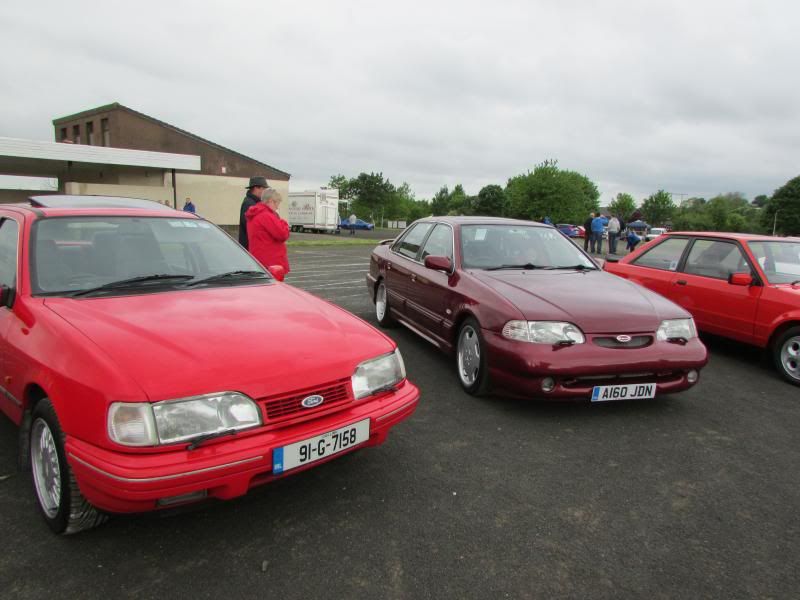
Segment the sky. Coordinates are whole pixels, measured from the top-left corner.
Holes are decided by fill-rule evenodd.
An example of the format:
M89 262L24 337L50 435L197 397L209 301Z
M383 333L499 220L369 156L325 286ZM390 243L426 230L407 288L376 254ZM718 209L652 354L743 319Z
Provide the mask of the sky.
M770 193L800 173L800 35L800 3L789 1L588 1L566 0L422 2L299 1L150 2L32 0L0 3L0 136L53 141L52 119L116 101L291 173L292 191L326 184L332 175L379 171L396 186L407 181L418 198L430 198L441 186L461 183L469 195L532 169L546 159L557 159L559 167L583 173L597 184L604 205L622 191L640 200L662 188L676 199L737 191L749 198Z

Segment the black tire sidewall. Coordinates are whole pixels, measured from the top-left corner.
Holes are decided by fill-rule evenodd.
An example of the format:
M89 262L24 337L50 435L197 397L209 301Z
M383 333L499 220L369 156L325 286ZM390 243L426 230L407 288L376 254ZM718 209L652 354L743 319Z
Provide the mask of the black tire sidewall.
M56 533L63 533L69 524L70 506L70 469L66 459L66 455L63 442L64 437L54 408L49 400L45 398L38 402L32 413L31 436L33 432L33 425L37 419L41 419L47 424L54 439L59 463L59 474L61 481L59 505L55 516L50 518L42 507L32 474L32 481L34 496L38 510L51 529ZM31 468L33 468L31 453Z

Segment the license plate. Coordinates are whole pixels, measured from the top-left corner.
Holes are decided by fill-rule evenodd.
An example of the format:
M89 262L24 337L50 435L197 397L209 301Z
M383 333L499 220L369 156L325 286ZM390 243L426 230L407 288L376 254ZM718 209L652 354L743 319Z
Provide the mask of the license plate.
M655 397L657 385L654 383L646 383L644 384L634 384L599 386L594 386L591 398L592 402L598 402L620 400L626 400L649 399Z
M273 473L278 474L322 459L336 454L368 440L370 427L370 419L365 419L340 428L296 443L273 449Z

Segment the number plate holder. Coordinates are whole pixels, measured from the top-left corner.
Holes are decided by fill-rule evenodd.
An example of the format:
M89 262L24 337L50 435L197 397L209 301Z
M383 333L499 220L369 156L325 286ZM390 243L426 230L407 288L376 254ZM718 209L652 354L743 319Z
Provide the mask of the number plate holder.
M630 384L599 386L595 386L592 393L591 400L593 402L648 399L654 398L656 394L657 383L643 383L641 384Z
M278 475L295 468L309 464L351 448L368 440L370 432L370 419L368 418L292 444L273 449L273 474Z

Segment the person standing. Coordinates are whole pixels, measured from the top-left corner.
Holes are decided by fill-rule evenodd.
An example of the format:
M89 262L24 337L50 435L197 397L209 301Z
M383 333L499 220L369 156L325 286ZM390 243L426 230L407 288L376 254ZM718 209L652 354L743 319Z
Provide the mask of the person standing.
M598 212L596 217L592 220L591 227L592 236L591 245L591 252L593 253L602 254L603 233L605 226L608 222L606 218L602 214Z
M350 229L350 235L355 235L355 231L357 220L357 218L355 214L351 214L348 220Z
M247 231L250 253L266 268L275 265L281 265L287 275L290 270L288 260L286 244L290 234L289 224L279 216L278 209L282 198L278 192L270 187L263 191L263 201L255 203L246 211Z
M589 216L584 223L584 251L589 251L589 247L592 236L592 224L595 214L593 213L589 213Z
M190 212L191 213L196 214L196 208L194 204L192 202L190 197L186 197L185 202L185 203L182 210L186 212Z
M612 254L616 254L617 244L618 238L620 233L621 225L619 219L615 216L612 215L608 222L608 229L609 251Z
M641 240L634 230L629 228L627 236L627 244L626 249L631 252L634 250L637 245Z
M240 210L239 232L238 235L239 242L245 249L249 249L249 243L246 214L249 209L261 201L264 190L268 188L267 180L263 177L251 177L247 189L247 193L241 205Z

